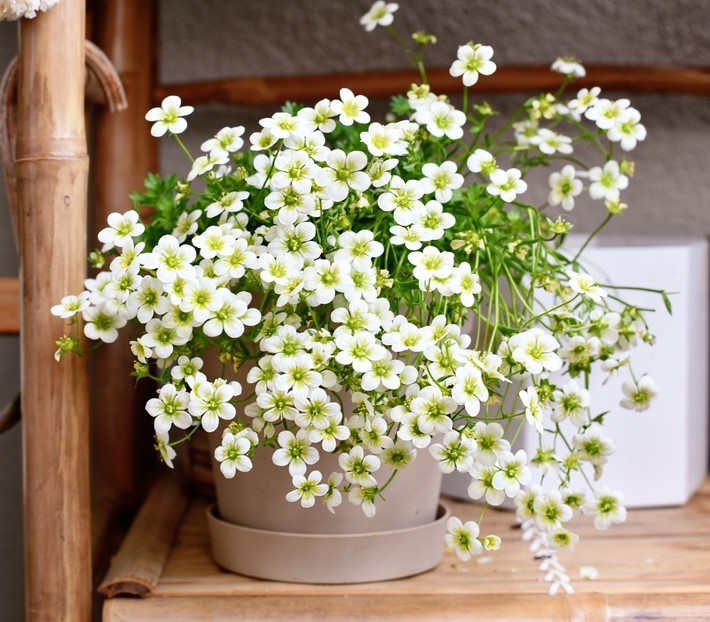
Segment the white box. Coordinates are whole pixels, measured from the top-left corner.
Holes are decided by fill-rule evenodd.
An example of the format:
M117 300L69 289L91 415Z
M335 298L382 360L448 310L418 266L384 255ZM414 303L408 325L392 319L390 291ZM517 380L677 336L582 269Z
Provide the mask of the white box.
M604 430L616 443L616 451L605 466L601 482L623 492L626 507L681 506L693 495L708 473L708 381L709 360L708 334L709 264L708 241L703 239L605 237L585 248L584 266L599 283L612 283L619 286L637 286L676 292L670 296L674 313L669 316L659 295L636 291L608 291L637 306L656 308L656 312L645 314L650 330L657 338L654 347L642 344L632 351L635 372L647 373L655 379L661 390L650 408L642 412L629 411L619 406L623 373L602 386L606 373L592 373L590 386L593 413L611 411L604 419ZM443 492L459 498L465 497L469 478L467 474L452 474L444 477ZM539 437L526 427L516 444L525 449L531 457L536 451Z

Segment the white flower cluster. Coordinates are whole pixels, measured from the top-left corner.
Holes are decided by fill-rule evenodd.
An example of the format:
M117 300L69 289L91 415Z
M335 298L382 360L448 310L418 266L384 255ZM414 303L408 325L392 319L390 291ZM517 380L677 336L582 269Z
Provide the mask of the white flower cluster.
M153 418L158 449L169 465L175 455L172 436L224 430L215 456L225 477L252 469L252 456L263 444L275 448L272 462L288 470L294 487L286 499L310 508L319 497L332 511L345 496L371 517L389 480L381 474L407 466L420 450L430 452L442 471L470 473L469 496L497 506L507 497L517 499L520 513L560 546L576 538L564 526L576 509L591 513L600 529L624 518L619 495L599 488L585 494L566 490L572 472L588 467L598 475L614 447L591 412L591 398L581 379L596 364L612 374L629 365L628 349L649 338L641 313L632 307L610 308L606 293L579 265L543 243L547 236L567 233L540 218L533 206L517 206L525 188L526 159L570 154L572 139L541 126L541 119L588 118L615 138L633 109L580 94L563 109L547 96L526 105L531 118L516 129L517 145L509 153L512 166L502 165L504 152L482 140L468 145L462 138L471 113L457 108L424 85L412 85L399 118L383 123L371 121L367 98L343 87L337 99L324 99L309 107L288 107L264 119L246 141L244 126L226 127L204 142L184 180L150 178L138 200L156 209L155 217L142 221L137 210L111 214L99 237L98 263L111 256L110 265L86 281L83 293L65 298L51 312L74 323L89 339L112 343L125 325L138 327L131 344L138 377L153 376L162 386L145 407ZM450 71L468 87L495 70L490 46L468 44L460 48ZM153 136L170 135L179 141L192 109L173 95L147 114ZM451 519L448 540L462 558L500 545L497 536L479 537L479 525ZM590 196L615 201L627 178L613 160L588 171ZM565 456L544 444L534 457L511 449L511 439L524 424L544 435L551 421L555 440L565 433ZM651 378L632 376L621 405L637 410L645 409L657 390ZM557 194L549 200L568 209L581 190L580 171L566 166L556 179ZM396 4L377 2L361 22L369 30L391 24ZM241 368L239 382L230 374L208 377L204 363L210 351L218 353L225 368ZM565 490L543 493L533 482L534 472L558 476ZM338 470L327 475L316 468L324 454L338 455ZM64 337L58 353L77 350L79 338Z

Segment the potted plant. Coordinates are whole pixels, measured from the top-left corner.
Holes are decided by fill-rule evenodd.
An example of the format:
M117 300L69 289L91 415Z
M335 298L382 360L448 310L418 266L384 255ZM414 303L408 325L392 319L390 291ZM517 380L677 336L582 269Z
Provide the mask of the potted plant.
M590 200L602 221L589 240L626 207L620 198L634 171L626 155L646 135L638 112L625 100L607 100L598 88L566 91L585 69L574 59L557 59L551 69L562 74L560 90L530 98L503 124L486 102L471 103L469 89L496 69L491 46L470 43L460 46L449 73L463 81L463 97L458 104L430 90L421 56L434 37L419 31L409 44L391 27L396 4L377 1L361 20L367 31L385 25L421 70L421 82L393 99L389 116L377 122L370 117L367 98L346 88L312 105L288 103L247 137L243 126L225 127L201 145L202 154L193 158L180 139L193 108L170 96L146 115L154 137L168 135L179 143L192 163L184 175L148 175L144 191L133 195L134 209L111 215L90 258L97 272L78 296L68 296L51 310L71 322L74 331L60 339L57 355L80 351L81 333L93 341L114 342L120 330L131 330L136 377L155 379L161 387L145 408L154 421L156 447L170 467L178 446L201 429L212 435L219 488L267 472L262 490L308 518L298 522L297 533L308 530L313 512L326 516L331 526L349 522L353 512L375 522L383 513L394 516L394 526L354 529L396 535L406 548L423 548L421 533L406 541L412 529L438 532L462 559L501 543L496 535L481 536L480 523L462 522L437 506L439 477L434 477L427 510L416 510L414 522L400 523L404 501L393 501L399 484L405 501L419 485L404 482L413 462L441 473L456 471L470 474L469 495L493 505L515 498L519 514L550 547L572 548L577 536L566 527L574 513L590 514L601 530L626 517L621 495L598 482L613 444L585 384L593 367L628 375L622 405L643 411L658 390L653 380L633 370L629 353L639 340L651 341L641 311L593 281L584 269L584 248L568 254L562 244L571 226L555 209L572 210L578 201ZM529 171L549 168L549 196L542 206L525 202ZM541 438L538 453L511 452L511 444L524 427L534 428ZM237 523L245 543L263 534L271 541L280 528ZM422 566L394 572L396 577L436 565L442 554L439 540ZM585 472L588 490L570 489L570 475ZM210 518L216 526L233 511L221 502ZM545 493L535 484L540 475L554 478L558 485ZM592 145L593 162L583 163L579 144ZM242 491L235 513L256 497ZM322 542L331 557L334 543L329 533ZM552 412L552 425L543 426L544 412ZM140 206L151 208L149 217L141 217ZM266 514L258 500L254 514Z

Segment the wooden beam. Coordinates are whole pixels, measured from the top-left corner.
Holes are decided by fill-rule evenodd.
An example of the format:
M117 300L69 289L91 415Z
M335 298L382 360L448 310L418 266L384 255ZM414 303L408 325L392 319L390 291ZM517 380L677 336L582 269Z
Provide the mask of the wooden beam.
M153 103L159 103L167 95L177 95L191 105L222 103L251 106L277 105L287 101L310 102L326 97L336 97L340 87L345 86L360 94L375 98L405 92L411 84L421 82L417 71L404 70L398 71L301 76L250 77L209 81L158 85L153 92ZM630 66L621 67L603 66L590 66L586 77L575 82L578 88L597 85L606 90L626 90L644 92L710 94L710 68L654 67ZM472 88L472 92L484 94L501 93L555 91L561 83L561 76L550 71L548 67L532 66L500 67L493 75L483 78ZM433 69L427 74L433 91L439 93L459 93L462 89L461 80L450 76L447 69Z
M156 168L156 142L150 135L144 116L150 105L154 77L155 21L155 2L143 0L123 0L119 2L96 3L93 19L96 42L111 60L122 82L128 103L126 110L112 112L104 107L96 109L91 198L90 244L95 245L97 232L105 227L108 214L115 212L123 213L131 208L129 193L141 189L146 172ZM95 546L95 568L106 566L126 527L126 518L133 514L146 491L145 454L155 455L151 443L152 424L144 411L146 382L136 387L135 379L130 374L134 366L127 335L120 335L116 343L104 345L90 354L92 433L94 487L93 535Z
M84 117L84 0L65 0L33 19L20 21L16 171L20 238L21 278L21 377L23 422L25 617L26 622L91 621L92 587L90 542L89 454L86 358L66 357L58 364L54 359L55 339L65 331L65 321L50 315L50 307L67 294L81 291L86 272L86 203L88 171Z
M19 333L20 323L20 305L19 282L17 278L0 278L0 334L15 334Z

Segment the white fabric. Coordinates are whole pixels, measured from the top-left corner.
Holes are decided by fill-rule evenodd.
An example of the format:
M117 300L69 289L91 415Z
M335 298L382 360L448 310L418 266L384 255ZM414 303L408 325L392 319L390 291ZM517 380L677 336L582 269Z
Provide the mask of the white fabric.
M60 0L0 0L0 21L11 20L15 20L21 18L32 18L36 16L37 11L44 11L56 4Z

